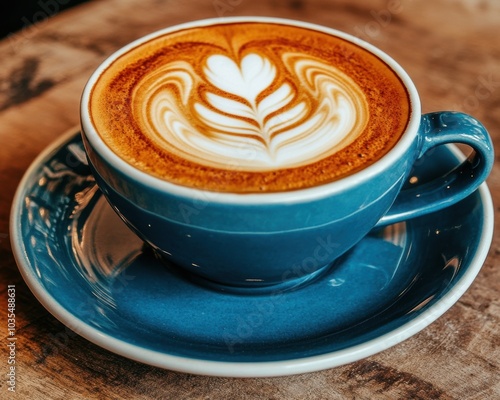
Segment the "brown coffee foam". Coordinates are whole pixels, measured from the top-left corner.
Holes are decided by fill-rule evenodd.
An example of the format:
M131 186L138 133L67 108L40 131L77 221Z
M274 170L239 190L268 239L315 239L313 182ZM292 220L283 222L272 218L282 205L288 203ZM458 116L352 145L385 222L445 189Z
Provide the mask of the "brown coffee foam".
M312 30L284 25L253 23L236 23L184 30L154 39L118 58L101 76L91 93L90 112L93 122L104 141L125 161L150 174L180 185L215 191L241 193L286 191L316 186L342 178L360 170L378 160L391 149L398 140L408 123L410 107L407 91L397 75L382 61L367 51L345 40ZM148 72L172 60L185 59L192 63L200 60L216 48L218 52L229 53L234 52L236 59L250 47L255 50L256 45L266 49L266 56L285 51L303 51L333 65L355 80L363 91L369 106L369 120L363 133L350 145L331 156L305 166L262 172L245 171L238 168L228 169L214 168L188 161L173 152L169 152L157 146L141 129L134 117L132 102L136 85ZM196 96L203 96L202 89ZM221 42L218 46L213 44L217 41Z

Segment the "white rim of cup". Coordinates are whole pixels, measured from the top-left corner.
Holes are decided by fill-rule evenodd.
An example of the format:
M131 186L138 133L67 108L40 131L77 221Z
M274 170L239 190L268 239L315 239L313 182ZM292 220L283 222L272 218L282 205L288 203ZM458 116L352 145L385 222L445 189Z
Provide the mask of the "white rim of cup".
M421 115L421 109L420 100L415 86L408 74L394 59L384 52L371 44L353 35L328 27L307 22L281 18L252 16L203 19L180 24L159 30L135 40L108 56L92 74L86 84L82 95L80 108L81 122L83 133L94 149L114 167L129 176L133 179L153 188L186 198L203 199L214 203L249 204L258 204L295 203L323 198L344 191L365 181L382 172L403 156L414 140L419 128ZM405 131L395 146L382 157L374 163L360 171L339 180L307 188L280 192L252 193L242 193L220 192L206 190L179 185L149 174L136 168L121 158L104 143L91 121L88 106L91 90L101 74L115 60L132 49L159 36L189 28L235 23L238 22L262 22L300 27L321 32L344 39L368 51L378 57L396 73L403 83L408 93L410 104L410 117Z

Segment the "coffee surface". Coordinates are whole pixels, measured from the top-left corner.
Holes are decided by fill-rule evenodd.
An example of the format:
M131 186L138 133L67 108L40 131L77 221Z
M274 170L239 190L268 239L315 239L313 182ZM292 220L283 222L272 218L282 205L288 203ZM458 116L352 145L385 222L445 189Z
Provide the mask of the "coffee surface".
M273 23L241 22L185 29L160 36L132 49L114 61L99 78L93 89L89 105L92 121L104 141L125 161L150 174L180 185L215 191L243 193L287 191L314 186L333 181L362 169L376 161L395 145L408 123L410 107L407 91L397 75L381 60L367 51L343 39L305 28Z

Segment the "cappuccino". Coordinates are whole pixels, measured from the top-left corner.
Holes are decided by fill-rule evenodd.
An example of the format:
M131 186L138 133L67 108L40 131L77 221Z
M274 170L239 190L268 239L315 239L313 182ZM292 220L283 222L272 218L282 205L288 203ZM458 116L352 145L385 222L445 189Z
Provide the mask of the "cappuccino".
M89 109L92 122L100 136L117 155L133 166L149 174L179 185L220 192L246 193L287 191L311 187L334 181L364 169L379 159L393 147L405 130L410 116L409 94L397 74L386 64L372 53L342 38L308 28L271 22L232 22L179 30L155 37L131 49L113 61L99 77L91 93Z

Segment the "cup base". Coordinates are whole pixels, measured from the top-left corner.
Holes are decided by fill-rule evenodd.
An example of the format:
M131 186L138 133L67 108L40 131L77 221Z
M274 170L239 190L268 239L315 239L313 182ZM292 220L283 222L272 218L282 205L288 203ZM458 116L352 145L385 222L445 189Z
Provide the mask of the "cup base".
M315 281L328 273L334 267L335 262L326 265L309 274L295 278L286 280L282 282L270 284L266 284L260 281L250 282L244 285L234 285L215 281L197 274L188 271L182 267L176 264L162 254L161 250L151 248L155 256L169 271L202 287L220 292L245 295L271 294L275 293L278 294L293 291L301 288Z

